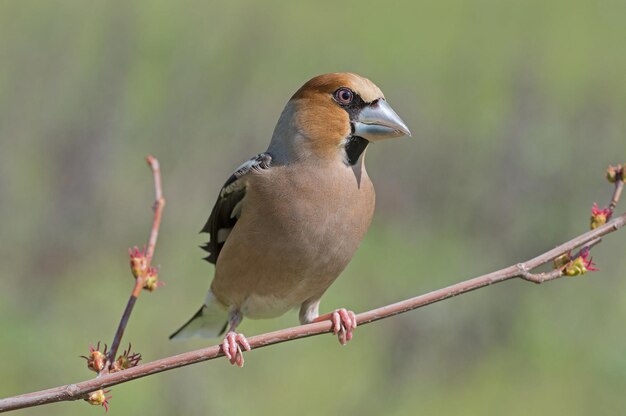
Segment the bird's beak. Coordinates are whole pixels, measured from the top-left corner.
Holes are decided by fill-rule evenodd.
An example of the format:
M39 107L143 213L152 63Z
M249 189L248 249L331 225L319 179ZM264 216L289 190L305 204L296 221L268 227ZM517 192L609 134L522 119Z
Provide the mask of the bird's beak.
M378 99L369 105L363 108L354 122L354 131L353 135L365 138L369 141L375 141L404 136L411 136L409 129L399 116L395 112L384 99Z

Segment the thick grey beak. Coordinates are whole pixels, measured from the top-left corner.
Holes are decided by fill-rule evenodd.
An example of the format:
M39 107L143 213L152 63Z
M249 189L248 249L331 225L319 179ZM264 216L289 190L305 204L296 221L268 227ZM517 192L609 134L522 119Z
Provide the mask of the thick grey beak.
M375 141L404 136L411 136L409 129L402 120L389 105L384 99L378 99L367 107L363 108L354 123L354 135L365 138L369 141Z

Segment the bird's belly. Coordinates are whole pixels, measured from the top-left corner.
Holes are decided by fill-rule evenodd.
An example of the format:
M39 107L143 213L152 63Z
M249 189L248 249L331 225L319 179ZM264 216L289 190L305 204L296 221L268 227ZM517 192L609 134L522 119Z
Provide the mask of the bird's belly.
M245 316L252 319L261 319L274 318L282 315L288 311L300 305L303 301L298 301L298 299L294 297L286 297L276 296L269 294L262 294L252 293L245 299L239 308L241 313Z
M277 317L298 306L313 296L322 294L331 284L347 265L359 242L348 238L321 238L310 241L301 236L284 234L280 236L274 241L263 244L251 242L247 249L240 252L241 260L238 264L237 271L217 268L215 285L224 289L220 291L228 297L228 304L238 306L244 316L255 319ZM225 284L218 285L218 279Z

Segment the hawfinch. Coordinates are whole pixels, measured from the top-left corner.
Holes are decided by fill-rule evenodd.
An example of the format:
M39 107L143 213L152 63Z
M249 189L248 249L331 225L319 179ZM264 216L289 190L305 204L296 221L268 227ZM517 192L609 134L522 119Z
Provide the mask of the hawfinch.
M370 225L375 207L375 192L364 166L365 151L370 142L410 135L409 129L389 105L378 87L367 79L352 73L332 73L315 77L303 85L289 100L278 121L267 150L244 163L230 176L222 188L208 220L202 231L210 234L210 241L203 247L209 254L206 260L215 265L214 278L202 306L192 318L169 338L179 339L194 336L215 337L227 331L222 346L223 352L232 364L243 365L242 349L250 350L246 337L234 331L245 316L253 319L278 317L293 308L299 307L299 319L302 324L332 319L334 332L342 345L351 339L356 323L355 313L342 308L325 315L318 315L321 297L350 261Z

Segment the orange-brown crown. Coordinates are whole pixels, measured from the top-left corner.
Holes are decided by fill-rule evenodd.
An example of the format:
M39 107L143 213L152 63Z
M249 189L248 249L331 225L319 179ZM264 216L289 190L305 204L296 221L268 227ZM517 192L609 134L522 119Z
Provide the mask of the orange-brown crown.
M341 87L349 88L361 97L365 102L371 102L379 98L385 98L382 92L372 81L353 73L330 73L317 76L306 82L294 95L291 100L310 97L318 95L332 95L335 91Z

